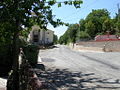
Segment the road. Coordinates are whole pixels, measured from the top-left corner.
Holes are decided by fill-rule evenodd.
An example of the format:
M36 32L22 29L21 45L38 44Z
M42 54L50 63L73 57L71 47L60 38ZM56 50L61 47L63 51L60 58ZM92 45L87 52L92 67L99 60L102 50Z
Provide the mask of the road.
M3 78L0 77L0 90L6 90L6 87L7 79Z
M46 71L42 74L38 76L43 77L44 77L45 80L50 81L50 82L55 88L53 89L58 90L120 90L120 53L118 52L105 52L107 53L101 52L92 52L76 51L72 50L66 46L62 45L57 45L57 47L52 49L44 50L40 50L39 56L40 56L42 61L46 68Z

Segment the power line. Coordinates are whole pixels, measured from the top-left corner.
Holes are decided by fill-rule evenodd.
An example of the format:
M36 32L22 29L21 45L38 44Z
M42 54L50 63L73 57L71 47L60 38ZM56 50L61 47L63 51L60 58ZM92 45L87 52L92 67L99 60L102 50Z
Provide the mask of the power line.
M82 7L79 10L81 10L81 11L88 8L89 7L97 2L96 1L98 1L98 0L95 0L95 1L82 8ZM76 12L76 11L72 13L71 13L69 16L67 16L63 18L69 18L72 17L74 15L79 12L79 11ZM71 17L70 15L72 15ZM81 9L83 9L81 10ZM66 20L67 20L67 19Z
M88 5L83 8L81 8L79 9L81 11L84 10L90 7L91 5L94 5L92 3L94 3L95 5L96 1L98 2L98 0L95 0L95 1ZM65 18L70 18L70 19L65 19L65 20L72 20L72 19L77 19L81 17L73 17L73 18L70 18L70 17L72 17L72 16L69 16ZM79 11L77 12L72 13L74 15L74 14L78 14ZM108 10L112 9L116 7L113 7ZM120 9L119 9L119 13L120 13ZM116 2L117 0L115 0ZM81 9L83 9L81 10ZM82 13L83 14L83 13ZM120 15L120 14L119 15Z

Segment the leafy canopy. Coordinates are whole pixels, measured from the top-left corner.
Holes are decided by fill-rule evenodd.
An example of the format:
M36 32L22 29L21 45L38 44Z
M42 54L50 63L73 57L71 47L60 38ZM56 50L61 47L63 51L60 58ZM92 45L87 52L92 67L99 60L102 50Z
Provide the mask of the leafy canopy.
M52 6L56 4L58 4L58 7L61 7L62 4L69 5L73 5L77 8L80 8L80 4L83 2L80 0L70 1L58 2L55 0L1 0L0 5L0 18L1 22L8 21L14 24L16 24L16 22L19 22L19 25L26 27L33 26L31 25L36 24L40 26L40 28L46 28L47 24L49 23L53 25L55 27L61 24L63 25L64 23L59 19L58 19L54 21L53 18L54 20L54 15L52 13L51 5Z
M67 30L63 35L64 36L61 36L59 40L61 42L59 43L64 43L66 44L70 42L74 42L72 41L75 40L76 37L76 41L86 40L95 39L93 38L97 35L105 35L109 30L110 34L113 34L120 35L120 14L116 14L116 17L112 19L111 20L110 14L111 13L107 11L109 10L103 9L99 9L97 10L91 10L93 11L89 13L85 19L82 19L80 20L78 25L80 26L78 27L77 28L76 24L71 25L76 27L74 27L74 28L70 26Z

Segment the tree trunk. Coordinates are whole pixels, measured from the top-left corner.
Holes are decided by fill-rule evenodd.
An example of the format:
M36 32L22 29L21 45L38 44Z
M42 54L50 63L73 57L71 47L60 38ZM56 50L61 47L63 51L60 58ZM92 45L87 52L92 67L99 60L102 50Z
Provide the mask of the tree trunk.
M14 32L13 43L13 86L14 90L19 90L19 72L18 65L19 67L18 56L19 52L18 41L19 37L18 36L18 32L16 32L15 34Z
M13 37L12 50L12 54L13 64L12 69L13 71L11 76L9 76L7 84L7 90L19 90L19 64L18 60L19 50L19 44L18 46L19 38L19 34L20 28L19 27L19 23L17 22L16 24L18 29L14 31ZM10 77L10 81L9 79Z

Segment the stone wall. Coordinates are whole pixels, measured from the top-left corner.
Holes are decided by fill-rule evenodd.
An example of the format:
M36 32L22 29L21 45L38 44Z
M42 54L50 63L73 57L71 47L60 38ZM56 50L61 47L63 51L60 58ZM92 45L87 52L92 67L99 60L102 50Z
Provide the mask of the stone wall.
M98 41L100 42L96 41L98 42L94 41L90 41L88 42L81 42L77 43L74 45L74 49L79 50L87 50L100 51L113 52L119 52L120 50L120 41ZM70 45L73 49L73 45L71 44Z

